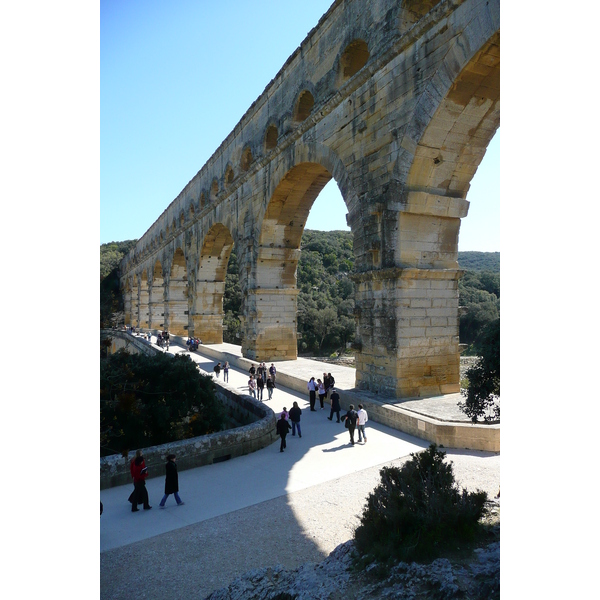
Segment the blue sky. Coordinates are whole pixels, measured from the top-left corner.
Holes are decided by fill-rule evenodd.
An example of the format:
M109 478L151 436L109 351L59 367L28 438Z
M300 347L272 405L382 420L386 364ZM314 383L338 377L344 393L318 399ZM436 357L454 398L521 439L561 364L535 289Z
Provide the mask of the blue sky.
M100 123L100 243L139 238L200 169L330 6L330 0L307 0L301 3L284 3L267 0L256 0L251 3L238 0L161 2L154 0L105 0L101 2ZM499 251L499 137L497 133L475 177L468 198L471 202L469 216L461 223L459 250ZM310 229L348 229L345 220L346 208L333 179L315 202L306 225Z

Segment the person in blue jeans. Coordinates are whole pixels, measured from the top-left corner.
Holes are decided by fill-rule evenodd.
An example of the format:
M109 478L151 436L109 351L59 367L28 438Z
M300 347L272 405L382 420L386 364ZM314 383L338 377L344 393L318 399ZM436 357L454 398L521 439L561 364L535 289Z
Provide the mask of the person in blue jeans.
M175 462L176 456L175 454L169 454L167 457L167 462L165 466L166 470L165 489L165 493L160 503L160 508L165 508L165 503L169 495L173 494L178 506L183 505L184 503L179 496L178 491L178 476L177 467Z
M299 408L298 404L295 400L292 407L289 412L289 417L292 423L292 436L295 436L296 429L297 427L299 437L302 437L300 424L301 414L301 409Z

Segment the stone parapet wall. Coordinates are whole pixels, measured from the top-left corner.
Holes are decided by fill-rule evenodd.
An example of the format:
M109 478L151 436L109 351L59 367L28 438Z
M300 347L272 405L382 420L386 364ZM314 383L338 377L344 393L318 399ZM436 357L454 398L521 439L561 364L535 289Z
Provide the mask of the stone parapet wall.
M127 349L128 352L132 353L142 353L148 355L152 355L157 350L146 340L133 336L125 331L113 330L101 330L101 340L111 339L111 344L109 354L113 354L121 349Z
M341 405L345 411L351 403L356 408L359 402L363 405L369 416L370 420L386 425L392 428L447 448L455 448L496 452L500 452L500 424L494 424L490 425L459 422L448 422L417 414L389 403L379 401L370 394L351 392L342 392L341 397Z
M223 382L217 382L217 396L237 420L255 419L253 423L224 431L179 441L144 448L145 461L149 471L149 477L164 477L164 464L169 453L177 454L178 467L180 471L214 463L245 455L263 448L273 443L276 439L276 416L269 407L247 395L237 393L236 389ZM127 456L111 455L100 459L100 487L103 489L131 483L130 463L134 456L136 449L132 449ZM100 334L128 341L131 347L149 354L159 351L147 343L124 332L111 331ZM211 375L200 369L202 374Z
M355 408L362 403L372 421L383 424L392 428L445 447L500 452L500 424L491 425L444 421L416 413L392 404L392 398L382 399L372 392L359 390L347 390L336 386L340 394L340 402L343 410L347 410L350 404L354 404ZM248 371L251 365L257 362L232 354L223 352L207 346L202 346L201 351L203 355L209 356L222 363L228 361L231 365ZM307 395L306 381L299 377L278 370L276 378L277 384Z
M252 424L225 431L150 447L144 449L144 457L149 473L149 478L164 477L164 465L168 454L173 453L177 455L178 470L182 471L245 455L263 448L273 443L276 438L276 417L271 409L248 396L238 396L230 389L225 389L218 394L228 396L228 402L235 402L240 404L243 409L257 415L258 420ZM131 483L130 464L135 455L135 448L127 456L113 455L100 459L100 487L103 489Z

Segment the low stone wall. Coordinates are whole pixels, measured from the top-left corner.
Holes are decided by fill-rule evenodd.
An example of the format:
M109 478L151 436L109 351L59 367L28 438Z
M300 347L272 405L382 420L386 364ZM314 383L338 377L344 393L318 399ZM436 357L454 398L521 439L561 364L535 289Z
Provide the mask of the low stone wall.
M100 336L101 340L109 339L113 340L110 347L109 354L113 354L121 349L127 349L128 352L132 353L142 353L148 355L150 355L157 351L146 339L140 337L136 337L131 334L121 330L101 330Z
M245 394L239 394L236 389L221 381L217 385L217 396L230 411L237 420L256 419L253 423L225 431L150 447L144 449L144 458L150 477L164 477L164 465L168 454L173 453L177 455L177 464L180 471L206 465L251 453L272 444L276 439L276 417L273 411L266 405ZM127 456L113 455L100 458L100 488L103 489L131 483L130 463L135 455L135 448ZM125 335L132 345L142 347L148 353L161 351L152 347L147 343L124 332L115 332L119 338ZM200 373L207 374L204 370L199 369Z
M444 447L500 452L500 425L475 424L466 422L454 423L442 421L423 415L418 415L410 411L380 400L371 392L344 390L340 389L341 407L346 411L351 403L356 407L361 403L367 411L370 419L376 422ZM202 346L202 354L215 358L215 362L229 361L230 365L247 370L253 364L258 362L213 349L209 346ZM306 395L306 381L285 373L277 371L277 383Z
M354 404L355 409L360 401L370 417L374 421L414 436L447 448L456 448L500 452L500 424L489 425L476 423L450 423L414 413L396 406L375 400L368 394L361 392L360 396L351 392L344 392L344 398L341 403L343 408L347 409L349 404Z

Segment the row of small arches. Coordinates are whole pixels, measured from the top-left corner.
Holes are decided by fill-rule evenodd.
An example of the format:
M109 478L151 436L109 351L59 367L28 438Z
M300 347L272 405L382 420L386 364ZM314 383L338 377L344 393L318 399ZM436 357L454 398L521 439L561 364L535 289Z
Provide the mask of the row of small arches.
M367 43L360 38L349 43L340 58L339 69L339 78L342 83L354 76L366 63L370 55ZM295 123L301 123L309 117L315 104L314 94L307 90L303 90L299 94L294 107L292 118ZM174 218L171 225L167 225L166 230L156 237L141 251L140 255L134 255L134 260L163 242L170 234L174 233L178 226L184 226L186 219L186 213L181 209L178 221ZM263 147L267 152L276 148L279 137L279 132L277 126L269 123L263 139ZM218 179L214 177L208 194L201 192L198 204L198 209L203 209L207 204L216 199L220 190ZM245 172L249 170L254 160L250 146L246 146L242 152L240 164L241 171ZM225 188L234 182L235 174L232 165L228 164L225 170L224 181ZM196 212L193 203L188 210L188 217L191 222L194 218Z

